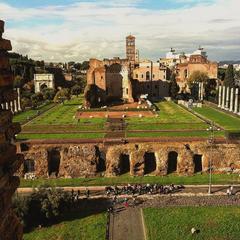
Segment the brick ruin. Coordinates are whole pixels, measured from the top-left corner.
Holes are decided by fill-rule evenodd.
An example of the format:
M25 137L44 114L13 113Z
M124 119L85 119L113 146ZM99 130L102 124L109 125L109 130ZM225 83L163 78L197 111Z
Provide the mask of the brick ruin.
M23 156L16 153L16 147L13 143L14 135L20 132L20 125L17 123L12 123L12 114L11 109L5 109L5 102L14 102L17 98L17 93L13 89L13 76L10 70L8 55L8 51L12 50L11 42L2 38L2 35L4 31L4 22L0 20L0 217L0 238L6 240L18 240L22 239L22 227L18 219L14 213L12 209L12 204L11 199L20 182L19 177L13 175L19 168L23 162Z
M180 175L191 175L198 172L208 172L211 158L212 160L213 173L225 173L233 170L236 173L240 172L240 144L218 143L214 144L211 152L211 145L205 141L187 142L173 142L132 143L111 145L107 146L101 143L97 144L90 143L86 144L68 144L36 142L22 142L19 146L19 150L25 155L25 163L21 168L19 173L22 177L26 174L34 174L35 177L61 177L66 178L83 177L106 176L106 177L117 176L129 172L131 176L156 175L163 176L174 172Z

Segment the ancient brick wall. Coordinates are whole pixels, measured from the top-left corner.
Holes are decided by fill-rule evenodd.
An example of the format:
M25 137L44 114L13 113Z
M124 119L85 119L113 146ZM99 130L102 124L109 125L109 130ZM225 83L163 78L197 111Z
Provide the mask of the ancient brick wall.
M16 147L12 144L14 137L20 130L20 125L12 122L12 114L10 110L6 109L6 102L13 101L16 97L16 93L14 92L12 87L13 83L13 77L11 73L9 63L7 50L8 51L12 49L10 41L2 38L2 34L4 31L4 22L0 20L0 217L0 239L9 240L17 240L22 239L22 227L19 221L15 215L11 207L12 207L11 199L16 189L19 185L19 178L13 175L19 168L23 161L23 156L16 153Z
M116 145L105 147L103 145L85 144L45 144L29 143L26 148L22 143L22 151L27 159L33 160L35 163L34 169L36 177L49 177L49 161L51 161L49 153L53 151L54 149L58 151L59 168L57 177L77 177L98 176L100 172L106 176L116 176L129 171L131 175L141 176L146 174L159 175L165 175L172 172L176 172L180 175L191 175L196 172L207 172L209 169L210 160L212 160L212 165L214 173L227 172L233 168L236 173L240 172L240 144L214 144L212 150L210 145L206 141L198 142L186 142L180 143L175 141L166 143L143 143ZM20 173L21 176L24 176L24 169L22 166ZM100 166L104 164L104 167Z

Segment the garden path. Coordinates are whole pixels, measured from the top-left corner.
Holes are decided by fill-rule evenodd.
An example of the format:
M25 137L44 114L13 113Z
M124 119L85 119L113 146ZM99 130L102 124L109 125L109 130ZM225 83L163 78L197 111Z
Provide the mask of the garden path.
M114 213L111 214L110 219L110 240L143 240L145 239L144 234L144 228L142 218L141 209L139 208L127 208L119 206L115 209Z

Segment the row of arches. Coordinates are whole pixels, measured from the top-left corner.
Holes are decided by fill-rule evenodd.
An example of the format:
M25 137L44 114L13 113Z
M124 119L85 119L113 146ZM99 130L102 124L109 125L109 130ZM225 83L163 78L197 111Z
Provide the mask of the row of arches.
M155 153L153 152L146 152L144 155L144 174L150 174L156 171L157 167L157 163ZM167 174L169 174L177 172L178 153L174 151L172 151L168 153L167 167ZM129 154L121 154L119 160L120 174L125 174L129 172L130 172L130 158ZM194 168L194 173L202 172L202 155L196 154L195 154L193 158Z
M60 162L61 160L61 152L57 149L52 149L47 152L48 172L49 176L57 177L59 173ZM144 163L144 175L152 174L156 171L157 167L157 162L156 157L154 152L145 152L143 157ZM178 153L174 151L168 152L167 167L167 174L169 174L177 172L178 162ZM130 154L120 154L119 159L119 175L125 174L130 172L131 165L130 162ZM104 172L106 171L106 153L102 152L97 149L98 161L96 167L97 173ZM194 173L202 172L202 155L196 154L193 157ZM34 160L30 159L26 159L24 163L24 173L35 172L35 164ZM137 163L134 168L138 168Z

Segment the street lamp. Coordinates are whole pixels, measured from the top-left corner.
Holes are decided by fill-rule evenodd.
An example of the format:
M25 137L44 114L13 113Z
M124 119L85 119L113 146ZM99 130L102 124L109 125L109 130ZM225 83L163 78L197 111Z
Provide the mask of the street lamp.
M215 127L213 122L212 120L208 129L207 127L207 131L211 132L210 133L209 139L208 140L210 144L210 153L209 170L209 181L208 194L211 194L212 192L212 160L213 150L213 146L215 138L215 135L214 134L216 130L219 131L220 131L220 129Z

